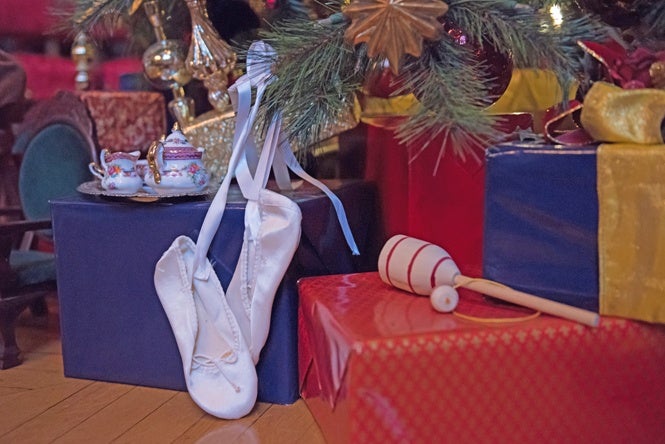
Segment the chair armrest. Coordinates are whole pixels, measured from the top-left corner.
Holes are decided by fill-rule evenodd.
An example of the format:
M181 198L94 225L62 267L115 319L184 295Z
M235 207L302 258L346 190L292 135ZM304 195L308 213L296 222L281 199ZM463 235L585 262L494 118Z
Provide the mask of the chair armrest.
M0 207L0 216L4 216L23 217L22 207L18 206L7 206L5 207Z
M12 236L24 233L26 232L51 228L51 219L42 219L40 220L33 220L29 221L23 220L0 223L0 236Z

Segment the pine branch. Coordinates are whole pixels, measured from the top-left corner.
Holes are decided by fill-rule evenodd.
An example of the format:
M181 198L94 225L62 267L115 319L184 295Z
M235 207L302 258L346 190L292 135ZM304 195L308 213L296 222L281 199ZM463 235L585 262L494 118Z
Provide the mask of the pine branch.
M292 20L264 32L262 36L265 41L274 47L279 55L279 59L273 69L277 79L270 85L266 94L266 122L274 112L280 110L288 123L287 129L291 139L297 146L306 147L319 140L320 135L326 128L334 124L354 103L355 93L360 87L362 80L362 74L358 67L359 52L344 43L344 24L323 25L313 21Z
M661 1L646 0L642 0L638 3L642 14L646 34L650 34L657 39L663 39L665 36L665 2Z
M416 141L426 147L441 133L446 133L446 138L453 137L457 143L452 144L456 153L463 156L465 152L471 153L475 144L481 140L486 141L495 138L497 134L493 127L494 118L484 112L484 108L491 103L490 90L493 81L485 75L485 67L475 59L473 53L466 47L461 46L448 38L444 38L440 42L430 45L420 58L411 60L405 67L405 73L400 79L404 87L395 93L413 92L420 102L420 106L417 112L398 128L397 135L402 142Z

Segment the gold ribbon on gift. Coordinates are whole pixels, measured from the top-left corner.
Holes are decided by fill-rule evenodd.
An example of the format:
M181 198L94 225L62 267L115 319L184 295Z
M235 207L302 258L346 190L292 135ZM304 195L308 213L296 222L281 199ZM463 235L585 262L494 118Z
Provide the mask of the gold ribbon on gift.
M506 115L520 113L529 113L533 115L534 131L542 133L542 119L547 109L560 103L563 96L561 87L555 75L552 71L533 69L514 69L509 84L503 94L491 105L486 109L487 113L493 115ZM361 121L370 125L390 129L395 129L405 117L413 114L419 105L417 98L412 94L407 94L385 98L366 96L362 98L362 108ZM574 99L577 87L575 85L569 92L569 99Z
M487 111L492 114L508 114L522 112L540 114L541 119L546 110L562 102L563 95L562 88L553 71L533 69L514 69L507 89L495 103L488 107ZM569 92L568 100L575 98L577 87L576 84Z
M606 142L645 144L664 144L661 126L665 117L665 90L647 88L643 89L624 89L606 82L596 82L590 89L584 99L584 106L581 116L581 123L585 130L597 141Z
M665 322L665 145L663 140L662 127L665 116L665 91L654 89L625 90L603 82L596 82L585 97L581 118L582 125L596 140L607 142L599 145L597 161L597 182L599 205L599 281L600 313L652 322Z

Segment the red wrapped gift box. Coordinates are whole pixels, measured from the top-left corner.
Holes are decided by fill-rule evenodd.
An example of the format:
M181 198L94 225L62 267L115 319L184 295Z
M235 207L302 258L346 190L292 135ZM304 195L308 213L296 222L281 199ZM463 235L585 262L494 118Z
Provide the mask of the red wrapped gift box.
M427 298L417 297L384 284L375 272L301 279L300 283L299 362L302 396L330 443L445 442L570 442L593 443L621 442L642 443L662 442L665 430L665 327L605 316L597 329L544 315L532 319L503 323L480 322L433 311ZM461 299L458 312L483 317L513 316L511 307L466 294Z
M377 183L386 238L399 234L415 237L441 246L451 253L463 273L470 276L481 276L482 270L483 214L485 186L485 167L484 150L475 143L475 157L468 153L464 158L454 153L453 141L444 142L444 135L437 136L425 149L421 140L415 140L406 144L400 144L391 129L368 125L367 134L367 151L365 179ZM509 133L518 128L529 128L532 122L530 114L505 115L497 126L498 131Z

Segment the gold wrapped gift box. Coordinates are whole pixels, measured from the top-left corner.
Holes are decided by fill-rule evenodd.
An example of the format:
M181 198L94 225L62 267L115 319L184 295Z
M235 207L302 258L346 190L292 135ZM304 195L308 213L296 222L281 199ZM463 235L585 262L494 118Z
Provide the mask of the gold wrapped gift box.
M625 90L603 82L596 82L587 95L581 117L583 126L595 139L605 142L599 146L597 160L597 175L599 206L599 304L601 314L626 317L651 322L665 322L665 146L661 129L665 115L665 91L654 89Z

